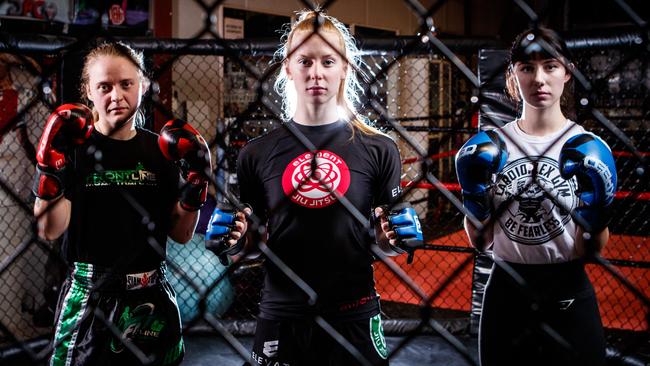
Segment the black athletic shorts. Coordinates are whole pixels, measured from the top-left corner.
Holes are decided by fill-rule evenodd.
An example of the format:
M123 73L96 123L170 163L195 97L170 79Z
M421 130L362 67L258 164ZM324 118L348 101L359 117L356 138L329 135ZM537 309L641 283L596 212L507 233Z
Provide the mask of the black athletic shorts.
M601 366L605 364L605 338L594 290L585 272L582 261L574 261L565 263L532 265L507 263L527 284L523 288L499 265L494 266L486 287L480 324L479 341L479 353L482 366L501 366L508 365Z
M359 360L349 352L313 319L270 320L258 318L254 344L251 357L254 365L300 366L305 365L356 365L360 364ZM339 321L327 321L347 342L357 350L358 354L363 357L372 365L388 365L388 353L381 323L381 318L379 314L368 319Z
M165 276L166 267L163 263L159 268L148 272L118 275L98 268L91 264L75 262L70 276L64 282L57 307L53 354L50 359L50 365L86 365L90 366L107 365L140 365L142 357L154 360L152 365L177 365L183 360L184 350L179 313L174 291ZM114 329L130 342L123 342L112 332L107 323L114 325Z

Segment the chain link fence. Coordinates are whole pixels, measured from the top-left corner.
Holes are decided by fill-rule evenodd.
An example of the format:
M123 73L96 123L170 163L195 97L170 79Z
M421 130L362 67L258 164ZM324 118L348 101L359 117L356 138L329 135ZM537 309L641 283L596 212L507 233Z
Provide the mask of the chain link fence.
M441 5L427 9L414 0L403 3L421 19L420 36L367 40L364 45L365 100L363 114L398 141L403 164L404 199L412 203L421 219L427 245L416 252L413 264L406 264L406 257L382 258L374 264L377 291L381 296L387 331L401 334L404 340L391 354L408 345L411 336L427 331L441 334L472 365L476 358L456 337L468 333L474 295L482 282L474 267L476 253L470 246L461 225L464 216L454 168L454 157L458 148L477 131L476 115L487 105L477 77L479 48L504 48L505 44L438 39L430 19ZM620 181L616 201L612 207L611 238L603 253L587 269L596 289L604 325L608 329L609 343L625 356L648 352L650 274L648 163L650 66L648 62L648 24L622 1L614 1L637 27L620 37L567 39L575 54L577 88L575 105L581 125L604 138L614 151ZM1 91L0 198L0 363L22 353L33 363L42 363L51 351L53 310L67 265L59 253L60 242L45 242L36 237L31 188L34 172L34 150L48 114L63 101L60 96L65 76L60 67L94 44L85 39L35 40L24 42L15 36L2 35L0 46L12 85ZM164 120L175 117L187 120L210 142L215 170L210 189L211 201L200 213L204 222L217 201L231 200L237 204L237 189L234 168L238 151L248 140L283 126L279 117L279 101L271 90L278 64L271 58L277 43L223 40L206 28L212 39L176 40L120 39L144 50L153 67L153 86L145 101L157 122L147 127L156 131ZM245 361L251 356L234 335L251 334L264 275L263 260L285 267L259 237L261 255L224 267L203 247L204 226L200 226L191 242L185 246L167 245L170 280L176 290L186 332L206 328L223 336ZM523 1L513 1L535 24L539 19ZM96 36L113 39L107 32ZM329 329L321 317L318 324Z

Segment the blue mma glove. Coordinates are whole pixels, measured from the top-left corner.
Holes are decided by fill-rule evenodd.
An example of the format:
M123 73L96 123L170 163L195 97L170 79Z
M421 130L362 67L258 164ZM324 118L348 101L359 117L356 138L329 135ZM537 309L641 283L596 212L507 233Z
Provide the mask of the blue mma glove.
M462 189L463 203L465 208L480 221L488 219L493 211L489 192L494 182L492 176L499 173L505 165L508 157L506 143L496 131L489 130L480 132L468 140L461 148L456 156L456 174Z
M220 262L225 266L229 264L228 256L236 255L243 250L245 242L245 232L241 237L234 245L230 246L228 242L231 238L229 233L236 227L235 222L237 218L237 212L232 206L226 205L222 205L215 208L209 221L205 236L205 241L206 249L210 250L218 257ZM250 208L250 206L245 204L245 206Z
M389 210L384 210L387 214L387 218L390 230L395 231L397 236L396 241L396 246L392 249L398 253L408 252L407 263L412 263L415 249L423 246L423 235L420 222L416 212L408 203L402 203L393 207Z
M612 214L605 209L613 202L617 184L617 175L615 163L611 150L605 142L597 136L590 133L583 133L572 137L566 141L560 152L560 175L567 180L576 175L578 183L578 194L584 205L576 208L573 213L575 217L579 218L578 223L586 231L590 233L598 233L606 227Z

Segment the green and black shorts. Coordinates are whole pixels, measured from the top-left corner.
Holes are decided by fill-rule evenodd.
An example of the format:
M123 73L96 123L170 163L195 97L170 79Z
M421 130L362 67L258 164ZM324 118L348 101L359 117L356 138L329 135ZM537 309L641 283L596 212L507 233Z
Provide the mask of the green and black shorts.
M66 278L61 291L57 308L54 342L50 365L137 365L153 361L151 365L179 365L184 355L184 345L181 333L181 324L175 293L166 279L166 267L164 263L157 269L140 273L120 274L85 263L75 262L70 275Z

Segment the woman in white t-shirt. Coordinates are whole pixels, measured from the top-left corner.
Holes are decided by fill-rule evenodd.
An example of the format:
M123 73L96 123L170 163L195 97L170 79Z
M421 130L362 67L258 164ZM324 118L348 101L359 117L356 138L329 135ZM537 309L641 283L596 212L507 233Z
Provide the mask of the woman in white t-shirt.
M467 216L464 222L470 241L481 251L491 246L494 254L495 264L485 291L479 337L479 353L482 366L505 365L605 365L605 339L594 290L584 270L584 257L601 250L608 240L609 231L602 221L586 230L575 222L593 218L582 211L596 212L595 207L589 207L580 192L589 188L583 180L568 176L567 157L569 147L585 140L598 150L595 158L603 158L611 181L601 183L612 188L603 207L612 202L616 176L610 150L603 141L566 117L565 102L572 92L572 64L565 44L555 32L543 27L521 33L516 39L511 50L507 76L508 92L522 107L522 116L497 130L481 132L465 144L457 156L457 174L462 187L465 208L485 226L479 231ZM577 176L582 178L594 171Z

